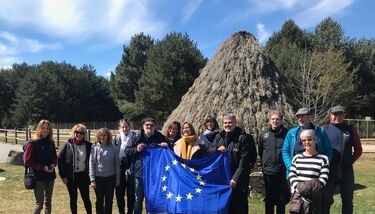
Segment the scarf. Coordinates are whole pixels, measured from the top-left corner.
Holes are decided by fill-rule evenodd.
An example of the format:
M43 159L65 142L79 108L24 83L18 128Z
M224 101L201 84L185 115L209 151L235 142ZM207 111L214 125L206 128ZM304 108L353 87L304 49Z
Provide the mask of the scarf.
M82 140L78 140L74 138L73 140L74 144L78 145L82 145L84 141Z
M125 156L125 152L124 151L127 144L130 139L132 138L133 134L130 130L127 135L121 130L120 131L120 137L121 141L120 148L119 156L120 160Z
M192 145L196 140L196 135L191 135L189 136L182 136L181 141L181 156L183 159L187 159L190 160L191 158L191 152L193 145Z

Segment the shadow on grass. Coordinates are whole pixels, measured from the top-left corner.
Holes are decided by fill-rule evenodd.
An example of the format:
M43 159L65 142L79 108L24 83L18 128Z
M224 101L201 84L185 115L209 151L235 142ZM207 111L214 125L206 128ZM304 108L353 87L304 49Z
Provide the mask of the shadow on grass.
M365 189L368 187L366 186L361 184L355 183L354 190L354 191L358 190ZM337 195L335 194L340 194L340 190L339 186L337 186L334 194Z

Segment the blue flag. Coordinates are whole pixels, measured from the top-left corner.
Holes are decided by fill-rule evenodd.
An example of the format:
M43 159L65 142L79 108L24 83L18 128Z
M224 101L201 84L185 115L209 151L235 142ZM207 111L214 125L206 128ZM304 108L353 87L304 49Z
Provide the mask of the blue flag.
M220 153L196 160L185 160L177 156L169 149L157 147L147 147L144 152L143 163L143 175L144 189L146 201L146 209L148 213L228 213L230 195L232 190L229 184L231 178L230 167L230 152Z

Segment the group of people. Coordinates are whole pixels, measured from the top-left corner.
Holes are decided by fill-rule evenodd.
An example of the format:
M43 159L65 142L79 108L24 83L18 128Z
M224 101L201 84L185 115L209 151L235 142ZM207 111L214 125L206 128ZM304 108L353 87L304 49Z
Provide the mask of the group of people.
M334 202L333 197L337 186L339 185L342 202L342 213L353 213L354 174L353 167L354 162L362 155L362 148L359 136L357 130L344 122L346 114L344 107L339 105L331 108L329 114L330 119L328 123L320 127L315 125L311 121L310 109L304 108L299 109L295 115L297 126L288 130L282 125L283 117L281 113L276 111L271 113L269 119L269 127L263 130L258 136L258 149L261 160L266 193L265 196L265 214L274 213L276 205L276 213L280 214L285 212L285 207L289 202L289 213L310 213L325 214L330 213L330 208Z
M215 118L210 116L205 119L198 134L191 123L185 121L182 125L176 121L170 123L164 134L156 130L156 121L152 118L148 118L143 121L143 126L137 133L131 130L130 123L127 119L120 120L118 133L115 137L107 128L98 129L94 144L87 141L87 128L82 124L76 124L71 131L70 138L62 147L57 155L53 139L52 124L47 120L41 120L37 125L35 134L26 148L24 158L25 166L34 168L36 184L34 190L36 204L33 213L40 213L44 205L45 213L51 213L51 202L54 183L56 165L59 170L59 174L68 191L70 199L70 211L77 214L77 199L79 190L87 213L92 213L92 207L89 195L89 187L94 188L96 195L96 213L112 213L113 198L115 193L119 213L125 213L125 204L128 213L142 213L144 197L142 163L144 148L151 146L157 146L172 150L177 155L184 159L199 159L217 152L230 152L231 179L229 185L233 188L228 213L248 213L249 174L258 157L253 137L238 126L236 115L226 114L223 118L222 130L219 130L219 125ZM345 111L342 106L334 106L330 112L331 118L330 124L320 128L310 123L310 114L307 108L298 109L296 116L298 126L289 130L283 126L283 115L276 111L271 113L269 119L269 127L261 132L257 137L258 151L262 165L266 193L265 200L265 213L274 213L275 205L277 213L285 213L285 206L289 203L289 212L294 213L329 213L332 204L335 187L340 185L343 206L342 213L353 213L353 203L354 180L353 164L363 152L356 129L344 123ZM127 200L125 203L125 192Z

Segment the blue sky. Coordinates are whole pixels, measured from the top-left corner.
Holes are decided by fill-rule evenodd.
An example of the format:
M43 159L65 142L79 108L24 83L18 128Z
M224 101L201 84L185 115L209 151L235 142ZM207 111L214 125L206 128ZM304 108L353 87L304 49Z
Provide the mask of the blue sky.
M272 32L279 30L284 22L288 19L293 19L301 28L311 31L324 18L330 16L340 24L345 32L345 36L358 39L363 37L368 39L375 37L375 0L233 0L229 1L215 0L94 0L0 0L0 67L6 68L15 63L37 64L45 60L70 63L78 67L84 64L92 64L96 69L98 74L105 76L114 69L120 61L124 44L128 44L132 35L142 32L150 35L156 39L161 39L168 33L172 31L187 33L198 45L203 54L210 59L223 41L235 32L242 30L250 31L264 46Z

